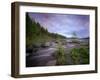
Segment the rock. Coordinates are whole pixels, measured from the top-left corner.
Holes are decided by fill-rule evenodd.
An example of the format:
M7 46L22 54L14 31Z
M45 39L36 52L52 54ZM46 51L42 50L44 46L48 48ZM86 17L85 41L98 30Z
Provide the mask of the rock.
M32 53L33 51L32 47L28 48L26 48L26 53Z
M32 48L38 48L42 45L40 44L34 44L33 43Z
M33 53L37 52L38 50L38 48L33 48Z
M42 42L41 47L45 48L50 46L50 42L45 42L47 43L43 43Z
M57 43L53 42L51 42L51 46L53 47L57 46Z
M56 64L56 60L52 60L50 61L45 65L50 66L55 66Z

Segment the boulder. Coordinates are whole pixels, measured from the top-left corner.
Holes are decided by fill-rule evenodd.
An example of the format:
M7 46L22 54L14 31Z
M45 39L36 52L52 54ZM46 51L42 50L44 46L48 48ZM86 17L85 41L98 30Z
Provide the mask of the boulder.
M44 42L46 43L43 43L42 42L41 47L45 48L50 46L50 42Z

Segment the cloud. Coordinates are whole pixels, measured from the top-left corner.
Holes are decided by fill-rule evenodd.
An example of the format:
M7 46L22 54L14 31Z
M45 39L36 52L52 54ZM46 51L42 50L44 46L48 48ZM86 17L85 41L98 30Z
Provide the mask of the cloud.
M79 36L77 37L85 37L89 36L89 15L81 15L67 14L60 14L46 13L29 13L29 15L33 21L34 19L35 21L40 23L44 28L48 29L49 32L53 33L57 33L67 37L71 37L73 32L77 32L75 33Z

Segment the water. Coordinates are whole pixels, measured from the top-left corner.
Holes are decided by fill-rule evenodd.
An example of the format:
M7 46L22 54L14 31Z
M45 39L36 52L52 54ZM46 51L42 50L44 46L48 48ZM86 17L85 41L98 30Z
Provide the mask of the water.
M71 48L75 46L75 44L69 43L67 43L67 47Z

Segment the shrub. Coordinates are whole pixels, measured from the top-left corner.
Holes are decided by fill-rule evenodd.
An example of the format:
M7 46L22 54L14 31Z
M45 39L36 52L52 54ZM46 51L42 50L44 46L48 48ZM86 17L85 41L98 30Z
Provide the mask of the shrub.
M80 60L80 58L79 49L75 48L74 47L71 51L71 56L74 64L79 64Z
M80 54L81 52L82 64L88 64L89 62L89 48L80 48L79 50Z
M71 51L71 56L74 64L80 64L78 63L84 64L88 64L89 62L89 49L85 47L81 47L83 48L73 48Z
M57 49L57 50L55 54L56 62L57 65L62 65L66 64L66 57L64 49L59 43Z

